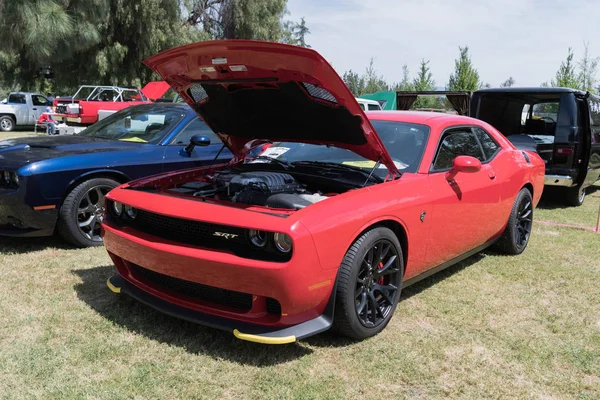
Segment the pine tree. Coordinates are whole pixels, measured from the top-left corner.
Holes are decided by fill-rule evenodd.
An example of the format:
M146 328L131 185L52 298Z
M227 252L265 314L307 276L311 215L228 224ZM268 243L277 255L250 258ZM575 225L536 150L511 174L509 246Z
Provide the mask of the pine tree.
M451 75L447 86L448 90L457 91L468 91L472 92L480 88L481 84L478 72L473 66L468 51L468 46L463 47L459 47L460 54L458 59L455 60L455 72Z
M422 59L417 77L413 81L412 85L414 91L431 91L435 90L435 82L429 67L429 61ZM419 96L411 108L439 108L439 99L429 96Z
M588 91L594 93L596 88L595 86L597 79L596 77L597 73L597 69L600 58L596 57L592 58L589 54L588 44L584 42L584 55L580 61L578 62L578 66L580 71L578 75L579 85L580 90Z
M514 86L516 82L512 76L510 77L502 83L501 82L500 87L505 87L505 88Z
M574 55L571 46L568 50L568 55L566 60L562 62L560 67L556 74L555 79L551 81L551 86L556 87L562 87L578 89L579 87L579 83L575 69L575 66L573 62Z

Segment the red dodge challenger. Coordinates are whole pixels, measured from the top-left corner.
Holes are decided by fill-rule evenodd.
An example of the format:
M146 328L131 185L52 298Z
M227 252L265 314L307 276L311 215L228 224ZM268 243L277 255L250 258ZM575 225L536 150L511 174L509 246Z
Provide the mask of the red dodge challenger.
M165 313L208 326L232 331L239 339L272 344L291 343L334 327L342 335L360 339L375 335L387 326L399 301L401 289L493 244L508 254L520 254L526 247L531 233L533 210L540 198L544 182L544 163L535 153L518 150L490 125L476 119L436 113L402 112L364 112L333 68L314 50L275 43L246 41L208 41L164 51L144 62L165 79L204 120L235 156L231 163L167 173L127 183L109 192L103 226L104 244L119 272L106 282L113 292L126 294ZM210 143L209 136L193 136L187 149Z

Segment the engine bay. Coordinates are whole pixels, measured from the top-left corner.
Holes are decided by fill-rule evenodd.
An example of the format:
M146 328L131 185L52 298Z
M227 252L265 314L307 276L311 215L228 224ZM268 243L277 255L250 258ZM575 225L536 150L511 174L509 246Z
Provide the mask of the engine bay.
M225 200L235 203L281 209L298 210L320 201L324 200L331 196L340 193L332 192L323 195L322 190L315 190L314 185L301 181L288 173L273 171L235 171L226 169L206 176L201 180L185 182L168 189L167 192L179 195L195 197L201 199Z

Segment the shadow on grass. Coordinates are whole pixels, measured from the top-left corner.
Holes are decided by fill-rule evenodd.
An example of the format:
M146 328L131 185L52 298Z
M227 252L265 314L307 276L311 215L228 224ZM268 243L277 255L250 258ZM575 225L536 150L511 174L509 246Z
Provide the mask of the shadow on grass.
M488 255L495 255L500 254L488 249L483 252L474 255L462 261L432 275L407 287L402 289L400 301L397 307L402 307L402 301L420 293L425 290L480 261ZM305 339L306 342L312 345L322 347L344 347L360 341L340 336L331 331L330 331ZM376 336L367 340L378 340Z
M566 194L559 188L549 187L545 187L542 196L538 205L538 208L547 210L564 209L568 209L573 208L573 206L567 205L564 199ZM592 185L586 189L586 197L592 197L590 196L599 197L600 195L600 186L596 185Z
M114 266L101 266L93 268L71 271L81 278L82 282L74 286L78 297L105 318L130 331L138 333L150 339L173 346L181 347L190 354L205 354L217 359L226 359L231 361L254 366L268 366L288 362L310 354L311 350L297 343L287 345L272 347L240 340L234 337L232 333L205 327L166 315L136 301L126 295L118 295L111 292L106 286L106 281L115 271Z
M6 253L21 254L30 252L44 250L48 248L52 248L70 250L75 249L75 247L71 246L59 237L53 236L51 237L30 238L26 237L22 238L0 237L0 253Z

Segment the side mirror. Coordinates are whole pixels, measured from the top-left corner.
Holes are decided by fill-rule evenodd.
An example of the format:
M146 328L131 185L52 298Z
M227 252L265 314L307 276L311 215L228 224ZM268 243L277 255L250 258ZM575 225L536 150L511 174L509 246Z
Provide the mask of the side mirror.
M190 142L184 149L187 154L190 155L196 145L197 146L204 147L210 145L210 140L211 139L206 136L198 134L194 135L190 138Z
M481 171L482 166L481 162L477 159L473 157L469 156L457 156L453 161L453 166L451 170L446 173L446 180L450 182L454 182L454 178L459 172L466 173L473 173Z

